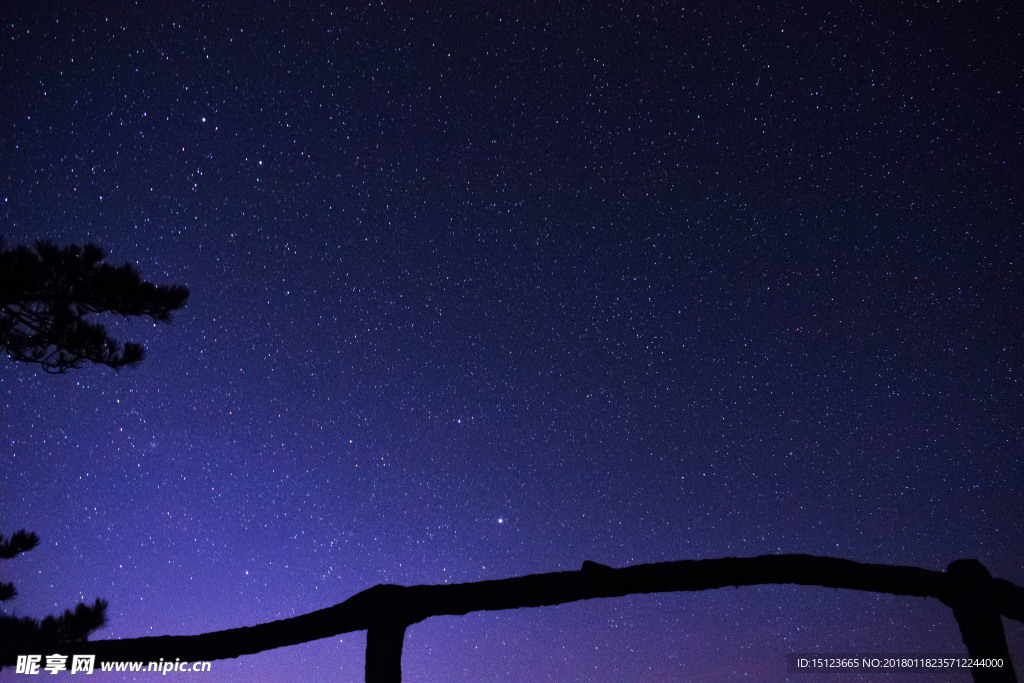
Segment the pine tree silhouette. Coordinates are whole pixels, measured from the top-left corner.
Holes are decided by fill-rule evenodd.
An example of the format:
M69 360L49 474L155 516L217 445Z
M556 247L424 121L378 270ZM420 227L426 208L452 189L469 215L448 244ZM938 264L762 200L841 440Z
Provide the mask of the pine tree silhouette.
M103 364L115 369L140 362L144 357L143 346L130 342L123 344L110 337L103 325L85 321L87 314L111 312L125 317L148 316L159 322L170 322L171 313L184 305L189 295L187 287L156 285L142 280L138 271L128 264L117 267L102 263L105 256L101 248L93 244L60 248L50 242L39 241L33 249L23 246L6 249L0 241L0 345L13 360L40 364L47 372L60 373L79 367L86 361Z
M74 610L66 609L60 617L49 616L41 620L0 614L0 639L36 639L78 642L83 641L95 630L105 625L107 602L98 598L92 607L80 602ZM0 533L0 559L11 559L20 553L29 551L39 544L39 536L20 530L13 533L10 539L6 539ZM18 594L13 584L0 582L0 601L10 601Z
M6 351L12 360L39 364L49 373L62 373L81 366L87 361L105 365L116 370L142 361L145 356L143 346L130 342L122 344L110 336L102 324L86 322L84 317L91 313L115 313L124 317L148 316L157 321L170 323L171 313L184 305L190 293L184 286L158 286L142 280L138 271L128 264L117 267L102 263L105 256L101 248L93 244L60 248L50 242L38 241L33 249L23 246L6 249L0 239L0 347ZM98 598L92 606L82 603L58 617L48 616L41 620L0 614L0 640L35 640L69 642L85 641L91 633L106 624L107 601ZM20 529L7 540L0 534L0 559L11 559L38 546L39 536ZM18 594L13 584L0 582L0 602L10 601Z

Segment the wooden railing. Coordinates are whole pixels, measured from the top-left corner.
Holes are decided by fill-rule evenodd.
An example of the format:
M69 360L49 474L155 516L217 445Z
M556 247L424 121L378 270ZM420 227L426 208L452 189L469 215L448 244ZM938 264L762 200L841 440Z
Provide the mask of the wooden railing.
M0 666L14 665L19 653L95 654L98 661L148 661L181 659L200 661L231 658L359 630L367 630L365 677L368 682L401 681L401 653L407 627L433 616L466 614L475 611L547 606L601 597L615 597L638 593L697 591L733 586L768 584L792 584L841 588L938 599L952 609L970 659L1003 660L1004 666L971 669L975 681L1016 681L1002 623L1004 616L1024 623L1024 589L1008 581L994 578L978 560L956 560L944 572L905 566L858 563L850 560L806 555L781 555L656 563L614 568L586 561L580 570L459 584L406 586L383 584L367 589L335 606L296 617L254 626L191 636L168 636L72 643L0 642Z

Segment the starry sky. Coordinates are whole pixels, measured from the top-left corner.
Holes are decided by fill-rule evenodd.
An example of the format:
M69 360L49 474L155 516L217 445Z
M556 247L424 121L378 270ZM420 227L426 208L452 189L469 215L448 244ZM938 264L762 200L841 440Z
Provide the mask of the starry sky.
M994 575L1024 584L1021 159L1022 7L1017 3L452 3L110 3L60 7L7 1L0 11L0 231L6 243L97 244L156 283L188 285L192 297L170 325L105 318L116 337L143 342L149 357L135 369L88 367L57 376L5 360L0 368L0 532L36 531L41 546L1 566L20 593L6 610L38 617L99 597L109 600L109 623L94 639L196 633L275 620L332 605L374 584L464 582L578 568L585 559L613 565L795 552L942 569L955 558L980 558ZM787 652L964 652L952 613L939 602L819 588L762 587L598 600L550 608L431 619L408 629L402 666L409 680L784 680ZM213 664L215 680L362 679L365 634L358 633ZM1024 667L1024 628L1007 621L1011 652Z

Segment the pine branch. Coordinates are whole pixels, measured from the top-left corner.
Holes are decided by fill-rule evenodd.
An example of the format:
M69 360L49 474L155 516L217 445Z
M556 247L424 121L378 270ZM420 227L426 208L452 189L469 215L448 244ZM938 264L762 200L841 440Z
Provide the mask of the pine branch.
M22 245L7 251L0 242L0 346L13 360L40 364L49 373L62 373L88 362L106 365L114 369L138 363L145 358L141 344L128 342L123 344L110 337L103 325L86 321L84 317L91 313L114 313L124 318L147 316L158 322L170 323L172 312L184 306L189 294L184 286L156 285L143 281L135 268L127 264L116 267L102 263L105 253L95 245L60 248L49 242L38 242L33 250Z
M106 616L107 602L98 598L92 606L80 602L74 610L66 609L60 617L48 616L40 621L29 617L17 617L6 615L0 615L0 640L42 640L66 642L84 642L92 632L104 626L107 621Z
M33 532L30 533L23 529L13 533L10 539L5 540L2 534L0 534L0 559L10 559L23 552L26 552L36 547L40 540L37 534Z

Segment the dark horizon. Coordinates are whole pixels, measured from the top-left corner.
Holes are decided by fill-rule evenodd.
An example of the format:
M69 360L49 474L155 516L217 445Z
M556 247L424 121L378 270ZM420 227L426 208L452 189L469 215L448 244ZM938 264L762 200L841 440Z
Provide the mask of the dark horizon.
M90 365L58 376L0 358L0 533L36 531L42 542L0 569L20 594L2 609L37 618L98 598L109 600L109 623L94 639L193 634L262 623L326 608L376 584L463 583L577 569L584 559L610 566L783 553L811 554L942 571L953 559L977 558L996 576L1024 585L1021 341L1021 7L1011 3L753 7L371 6L355 9L283 4L252 10L198 3L159 14L130 4L44 11L18 3L1 9L0 235L5 244L99 244L112 264L130 263L156 284L188 286L190 298L169 326L104 318L115 337L144 344L146 360L118 372ZM716 680L785 678L789 652L965 652L948 607L928 601L791 585L587 601L543 609L431 619L409 629L402 666L411 680ZM354 634L213 664L217 680L362 676L365 636ZM1005 620L1011 655L1024 663L1024 629Z

